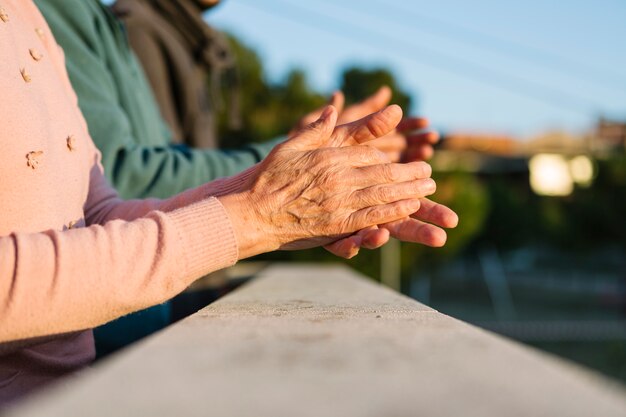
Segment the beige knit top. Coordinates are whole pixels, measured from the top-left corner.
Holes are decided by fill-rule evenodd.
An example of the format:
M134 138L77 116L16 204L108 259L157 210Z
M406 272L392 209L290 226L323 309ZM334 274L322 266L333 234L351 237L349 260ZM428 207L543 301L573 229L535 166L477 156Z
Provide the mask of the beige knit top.
M91 140L66 73L62 53L41 15L30 0L0 0L0 405L37 386L89 363L94 355L91 328L133 311L162 302L180 292L195 279L207 273L233 264L238 260L237 242L227 213L216 197L236 189L246 175L215 181L167 200L122 201L104 179L98 152Z

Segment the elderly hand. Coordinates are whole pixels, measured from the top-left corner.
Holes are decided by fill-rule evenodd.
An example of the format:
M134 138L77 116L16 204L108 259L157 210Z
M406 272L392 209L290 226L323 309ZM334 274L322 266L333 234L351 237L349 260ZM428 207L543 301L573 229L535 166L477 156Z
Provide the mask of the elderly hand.
M420 199L435 192L435 185L430 177L430 167L424 161L404 164L391 163L385 154L370 146L354 146L386 135L394 129L401 119L402 111L398 106L390 106L357 122L336 127L337 113L333 107L327 108L318 120L276 148L258 166L240 193L219 197L229 214L239 244L240 258L278 249L302 249L330 243L363 229L399 221L418 211L421 206Z
M430 159L434 153L433 146L439 139L438 133L429 129L428 119L416 117L407 117L394 129L384 136L371 141L368 145L376 147L387 154L391 161L396 162L400 161L407 162ZM342 92L338 91L332 94L329 104L337 108L339 112L338 125L350 123L363 118L370 114L380 111L388 105L392 97L392 93L389 87L385 86L380 88L377 92L363 101L344 108L345 98ZM303 117L292 132L293 133L317 119L324 108L320 108Z
M403 219L378 226L372 226L325 246L328 251L340 257L349 258L356 256L361 248L373 249L383 246L392 237L405 241L436 247L444 246L447 236L443 228L454 228L458 223L458 216L450 208L426 199L422 199L420 209ZM367 143L386 153L392 161L414 162L429 159L434 154L433 146L439 139L438 133L428 130L428 120L423 118L410 117L404 119L387 135L372 140ZM391 90L387 87L382 87L372 96L360 103L350 106L340 113L339 123L347 123L384 108L391 100ZM340 91L332 95L331 103L343 110L344 96Z
M348 237L344 238L325 246L328 251L340 257L349 258L356 256L361 248L374 249L381 247L392 237L407 242L412 242L434 247L440 247L444 245L448 234L441 228L455 228L458 223L458 215L446 206L436 203L426 198L422 198L419 210L402 219L377 226L373 226L362 230Z

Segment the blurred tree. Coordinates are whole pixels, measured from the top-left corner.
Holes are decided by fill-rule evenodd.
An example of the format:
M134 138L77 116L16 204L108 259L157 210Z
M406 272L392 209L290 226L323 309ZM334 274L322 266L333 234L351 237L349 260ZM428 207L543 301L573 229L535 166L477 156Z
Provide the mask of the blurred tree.
M596 164L597 175L592 186L588 187L577 187L572 195L563 199L555 199L549 202L551 206L551 216L546 216L542 219L548 223L550 236L557 244L570 248L586 249L604 244L619 244L626 248L626 219L624 215L626 211L626 158L624 154L617 153L605 159L598 160Z
M527 173L520 175L507 175L489 176L483 180L491 203L487 214L489 221L484 224L484 228L480 231L480 236L477 240L477 245L492 244L501 250L516 248L529 242L539 231L537 226L541 199L534 195L530 188Z
M402 248L402 269L405 275L412 274L425 268L435 268L442 263L457 255L471 243L483 230L490 211L490 200L487 187L474 175L466 172L456 171L445 173L433 173L438 185L434 200L451 208L459 215L459 227L448 231L448 239L445 246L441 248L430 248L418 245L403 243Z
M413 109L411 108L412 102L410 94L399 87L395 77L390 71L384 68L364 69L356 67L349 67L343 71L341 78L342 80L340 88L344 93L346 97L346 104L351 104L360 101L372 94L383 85L389 86L392 90L392 103L398 104L406 113L410 113Z
M492 204L487 188L476 176L466 172L459 172L439 173L435 172L434 177L438 185L437 192L433 198L438 202L448 206L459 214L460 226L448 232L448 238L445 247L436 249L437 255L443 259L448 259L456 255L475 239L478 234L484 229Z
M263 142L285 134L290 131L301 117L312 110L323 105L326 101L325 97L311 88L304 71L299 69L294 69L289 72L283 81L272 83L268 81L259 55L251 48L241 42L235 37L230 34L229 38L237 59L240 77L242 126L241 130L233 131L229 129L225 113L222 115L220 123L220 135L223 147L234 148L252 142Z
M327 96L314 91L309 85L306 74L302 69L292 69L287 75L284 82L273 86L272 94L276 103L276 109L274 115L275 120L274 123L276 131L275 135L282 134L289 132L302 117L309 112L324 105L327 101Z

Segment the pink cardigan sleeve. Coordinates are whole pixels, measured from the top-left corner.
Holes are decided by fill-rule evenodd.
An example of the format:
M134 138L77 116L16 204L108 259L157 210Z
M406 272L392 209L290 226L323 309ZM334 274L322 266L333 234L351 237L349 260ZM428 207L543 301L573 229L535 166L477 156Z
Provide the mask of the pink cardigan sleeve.
M0 342L57 334L91 328L123 315L167 300L187 287L192 281L205 274L234 264L238 258L237 242L227 213L216 197L234 190L250 175L252 169L234 177L218 180L166 200L142 200L122 201L107 183L98 167L91 171L89 196L85 209L86 228L28 234L15 233L0 239Z

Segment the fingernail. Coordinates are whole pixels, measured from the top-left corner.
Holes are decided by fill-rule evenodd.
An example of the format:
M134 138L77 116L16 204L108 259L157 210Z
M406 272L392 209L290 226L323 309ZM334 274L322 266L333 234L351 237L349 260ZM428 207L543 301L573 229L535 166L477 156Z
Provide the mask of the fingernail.
M410 200L410 204L409 205L412 212L415 212L419 210L421 206L421 203L419 199L413 199L415 200Z
M420 161L419 164L420 164L423 171L424 176L429 177L432 175L432 166L426 162L422 161Z
M434 192L436 189L436 184L434 180L430 178L426 178L428 179L423 180L423 188L425 192Z
M455 228L457 227L459 222L459 218L457 214L455 213L454 213L450 220L449 225L450 228Z

